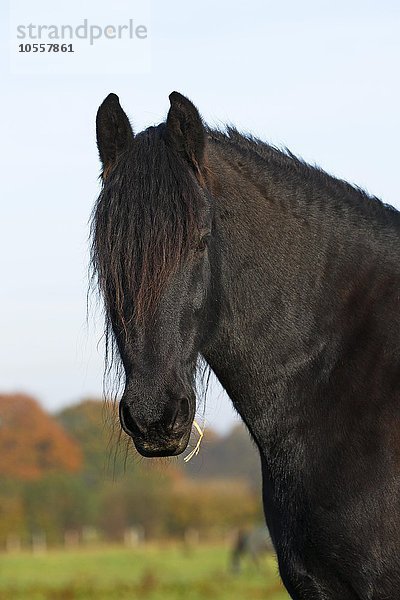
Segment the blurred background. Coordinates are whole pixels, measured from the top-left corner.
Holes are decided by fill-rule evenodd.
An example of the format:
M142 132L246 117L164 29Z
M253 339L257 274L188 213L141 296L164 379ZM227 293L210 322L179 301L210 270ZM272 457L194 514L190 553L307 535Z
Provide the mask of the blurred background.
M137 458L116 424L115 407L102 401L103 369L102 314L92 297L87 314L88 220L99 189L99 164L95 139L95 117L98 106L109 92L116 92L136 131L164 120L169 106L168 94L175 89L192 99L209 125L232 124L278 146L287 146L291 151L400 208L398 181L400 8L395 0L272 2L268 1L187 3L179 0L146 2L118 0L108 7L90 0L55 3L14 1L0 6L2 93L0 99L2 122L1 167L0 306L0 598L8 598L203 598L248 597L285 598L271 554L264 557L259 462L254 447L219 384L214 380L198 419L207 428L199 456L187 464L181 458L157 463ZM16 23L98 22L125 23L128 17L147 26L146 45L113 42L112 53L103 39L70 58L29 56L23 64L15 31ZM242 540L243 561L233 554Z

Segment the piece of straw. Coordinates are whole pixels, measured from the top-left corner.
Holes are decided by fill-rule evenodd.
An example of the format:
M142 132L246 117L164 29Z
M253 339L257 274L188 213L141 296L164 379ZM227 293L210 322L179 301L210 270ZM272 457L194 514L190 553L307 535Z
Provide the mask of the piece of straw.
M198 455L200 448L201 442L204 435L204 430L203 432L195 419L193 423L199 434L199 438L194 449L184 458L184 462L188 462L196 455Z

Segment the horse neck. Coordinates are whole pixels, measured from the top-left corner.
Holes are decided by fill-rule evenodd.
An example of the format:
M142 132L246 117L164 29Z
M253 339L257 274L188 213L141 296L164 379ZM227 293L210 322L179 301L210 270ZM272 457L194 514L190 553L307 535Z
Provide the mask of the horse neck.
M360 224L363 214L357 215L352 197L347 204L337 200L343 190L335 187L335 180L327 178L324 186L320 186L300 173L284 166L270 164L250 166L239 156L210 147L210 170L214 178L215 218L213 246L210 251L212 274L210 308L213 324L213 333L203 353L260 446L273 428L289 427L302 407L302 393L312 394L313 384L323 385L331 372L347 330L354 326L352 312L358 303L374 297L374 280L378 281L382 257L376 249L375 228L367 236ZM370 254L376 250L376 261Z

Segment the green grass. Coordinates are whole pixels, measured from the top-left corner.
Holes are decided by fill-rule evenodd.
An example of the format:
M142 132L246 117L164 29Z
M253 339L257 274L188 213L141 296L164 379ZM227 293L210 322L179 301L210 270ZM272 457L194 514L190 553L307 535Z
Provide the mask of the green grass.
M258 570L253 564L244 563L242 571L238 576L229 571L229 558L227 548L203 546L187 551L182 547L165 545L131 550L116 548L104 548L70 551L53 551L37 556L23 553L19 554L0 555L0 600L68 600L72 599L125 600L147 599L152 600L212 600L260 599L275 600L288 600L288 596L284 591L278 577L276 565L273 557L264 558Z

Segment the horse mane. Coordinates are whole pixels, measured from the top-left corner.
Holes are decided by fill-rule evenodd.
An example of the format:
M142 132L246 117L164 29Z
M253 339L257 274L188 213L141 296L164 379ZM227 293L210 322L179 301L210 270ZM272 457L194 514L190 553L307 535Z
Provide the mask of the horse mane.
M360 187L333 176L317 165L312 165L296 155L287 148L279 148L264 141L248 133L242 133L231 124L222 129L207 129L210 140L225 149L225 153L239 155L247 165L251 164L256 171L257 178L261 179L270 177L274 173L280 172L285 176L290 176L291 180L306 182L312 187L332 198L337 199L338 204L353 205L358 212L363 212L380 220L387 221L387 216L399 218L399 211L392 206L383 202Z
M164 124L157 127L151 127L137 135L129 148L121 154L105 180L91 218L91 267L92 277L102 293L105 307L107 331L111 330L111 319L126 333L131 322L143 322L154 312L168 278L175 272L188 253L200 225L199 215L201 208L196 201L198 193L194 177L183 160L168 144L164 136Z

